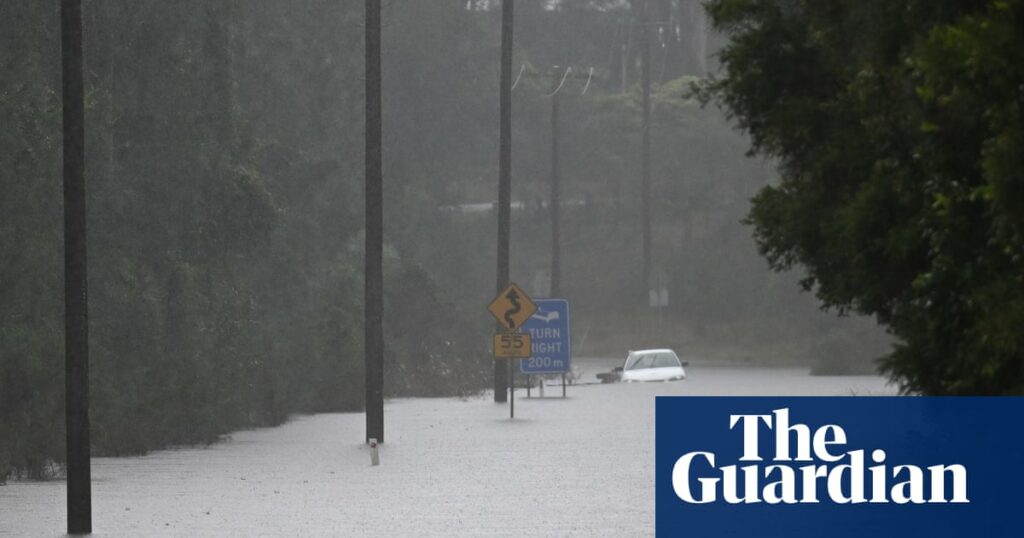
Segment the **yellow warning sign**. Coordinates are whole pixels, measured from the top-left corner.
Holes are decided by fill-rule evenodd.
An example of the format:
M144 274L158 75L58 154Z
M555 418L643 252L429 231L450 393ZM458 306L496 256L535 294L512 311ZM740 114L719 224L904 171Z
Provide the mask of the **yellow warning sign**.
M530 333L510 332L499 333L494 335L494 354L496 358L527 358L531 357L532 342Z
M488 309L506 331L515 331L536 312L537 307L526 293L514 283L510 283L489 305Z

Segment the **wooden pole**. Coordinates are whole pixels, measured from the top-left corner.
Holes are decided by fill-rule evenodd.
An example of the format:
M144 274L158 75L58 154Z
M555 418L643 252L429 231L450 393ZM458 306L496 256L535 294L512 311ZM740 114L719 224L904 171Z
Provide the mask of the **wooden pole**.
M65 390L67 481L67 534L87 534L92 533L90 448L87 267L86 222L86 193L84 177L84 101L81 0L61 0L63 173L65 272Z
M364 336L366 426L366 443L375 438L379 443L384 443L383 384L383 226L381 57L381 0L366 0L365 9L365 123L365 239Z
M651 225L651 184L650 161L650 125L651 121L650 98L651 75L650 62L650 33L649 0L643 0L640 26L641 38L641 44L642 110L641 172L641 193L642 243L642 289L645 303L650 282L652 266Z
M500 71L499 108L500 116L499 135L500 139L499 158L497 262L496 289L499 294L510 282L510 222L511 200L511 97L514 0L502 0L501 62ZM508 364L502 364L502 360L494 359L494 401L500 403L506 402L510 375Z
M560 209L560 136L559 125L560 91L556 88L552 98L551 125L552 137L551 142L552 162L550 192L551 231L552 235L551 244L551 281L549 297L561 297ZM557 86L561 77L558 77L556 72L553 83Z

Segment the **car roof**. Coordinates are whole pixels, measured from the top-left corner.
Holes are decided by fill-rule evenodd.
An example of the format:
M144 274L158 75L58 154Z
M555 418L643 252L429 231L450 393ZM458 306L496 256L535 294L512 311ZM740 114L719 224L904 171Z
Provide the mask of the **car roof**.
M628 353L636 355L641 355L659 353L675 353L672 349L664 348L656 348L658 349L653 349L633 350Z

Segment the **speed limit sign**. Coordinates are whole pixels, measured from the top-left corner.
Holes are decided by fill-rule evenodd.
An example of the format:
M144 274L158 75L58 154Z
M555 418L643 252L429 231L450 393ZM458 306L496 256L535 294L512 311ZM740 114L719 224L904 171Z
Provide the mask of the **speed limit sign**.
M531 337L530 333L513 332L502 332L494 335L494 354L496 358L529 358L531 355Z

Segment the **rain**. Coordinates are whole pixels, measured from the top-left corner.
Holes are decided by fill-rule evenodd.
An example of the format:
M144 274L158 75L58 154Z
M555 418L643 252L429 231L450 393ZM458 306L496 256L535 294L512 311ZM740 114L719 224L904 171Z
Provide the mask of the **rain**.
M788 1L684 0L181 0L12 0L0 4L0 430L0 536L422 535L636 536L654 534L654 403L657 396L801 396L1020 395L1024 389L1019 327L1024 304L1019 181L1019 93L997 77L1020 35L1003 42L941 40L942 32L969 36L982 10L915 7L897 29L885 2L843 2L833 11ZM982 119L969 110L993 102Z

